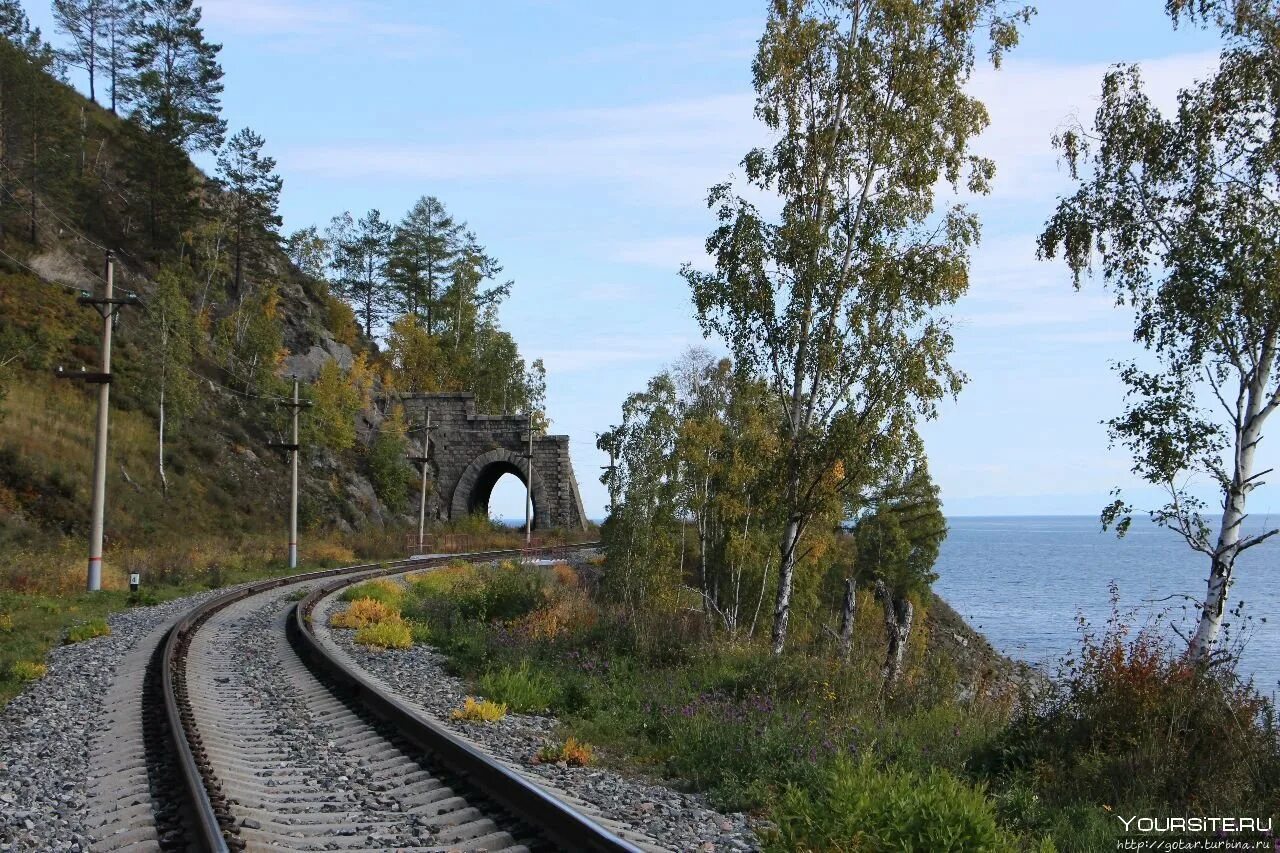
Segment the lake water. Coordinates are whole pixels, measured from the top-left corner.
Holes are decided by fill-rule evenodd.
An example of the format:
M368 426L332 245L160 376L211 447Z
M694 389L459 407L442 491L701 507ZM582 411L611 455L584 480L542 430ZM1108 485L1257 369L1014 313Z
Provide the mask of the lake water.
M1101 530L1097 517L958 517L949 519L949 533L938 558L936 592L1003 653L1037 664L1051 665L1078 647L1077 614L1082 613L1093 625L1101 627L1111 612L1107 583L1117 581L1122 609L1137 606L1143 615L1170 608L1171 621L1185 627L1195 614L1191 604L1178 597L1152 604L1153 600L1187 593L1199 601L1204 594L1209 560L1189 549L1180 537L1143 519L1135 519L1133 528L1123 540ZM1280 541L1280 536L1246 552L1237 565L1229 608L1243 600L1243 616L1252 616L1240 668L1266 694L1280 693ZM1258 518L1252 526L1256 531L1277 519Z

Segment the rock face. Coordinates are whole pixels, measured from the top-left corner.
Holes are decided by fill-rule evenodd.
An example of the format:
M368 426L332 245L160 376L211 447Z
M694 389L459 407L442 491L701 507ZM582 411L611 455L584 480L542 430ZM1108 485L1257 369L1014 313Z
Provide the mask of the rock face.
M427 458L435 488L427 507L435 518L462 518L473 512L487 510L490 493L502 475L510 473L528 484L529 466L528 454L529 428L525 415L476 415L473 393L403 394L405 409L412 423L423 423L429 410L433 429ZM532 491L535 527L586 528L587 520L569 453L569 436L535 435L533 440Z
M354 355L349 347L325 336L319 344L314 344L304 353L291 354L283 360L280 371L283 376L297 375L299 379L305 382L313 381L318 376L323 365L332 359L345 371L350 369L354 362Z
M926 620L929 654L941 654L955 663L958 680L959 699L968 701L980 696L1008 695L1015 702L1034 702L1046 693L1052 683L1047 676L1027 663L1011 659L998 652L983 635L974 629L941 598L933 594L928 604Z

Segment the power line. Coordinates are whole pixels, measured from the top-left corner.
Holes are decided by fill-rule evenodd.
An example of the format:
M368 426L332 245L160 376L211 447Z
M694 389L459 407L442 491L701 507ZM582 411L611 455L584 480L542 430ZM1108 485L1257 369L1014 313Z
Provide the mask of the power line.
M10 167L0 165L10 177L10 182L16 184L28 192L39 206L43 207L54 219L83 241L102 251L109 251L106 247L89 238L71 225L41 198L39 194L26 185L22 181ZM6 186L6 191L15 201L19 201Z
M52 286L63 288L70 291L80 292L84 288L64 282L55 281L47 278L27 264L9 254L0 248L0 255L8 259L24 269L36 277L39 282Z

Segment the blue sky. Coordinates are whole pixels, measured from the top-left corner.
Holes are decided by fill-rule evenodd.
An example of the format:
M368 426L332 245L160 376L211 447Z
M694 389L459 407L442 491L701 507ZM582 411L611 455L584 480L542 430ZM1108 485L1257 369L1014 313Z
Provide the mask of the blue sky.
M285 179L282 210L287 230L374 207L397 219L421 195L434 194L471 226L517 284L502 316L527 357L546 360L553 432L571 434L574 461L589 515L600 516L606 502L593 435L618 420L621 400L701 336L678 268L683 261L704 262L703 243L713 221L704 204L706 188L732 174L745 151L766 137L751 116L750 61L766 7L764 0L622 3L549 0L478 4L407 0L206 0L206 34L224 44L225 110L232 131L247 125L264 135ZM1196 30L1172 30L1160 0L1045 0L1021 44L999 72L981 64L970 87L987 102L993 124L976 146L999 167L993 195L974 204L984 220L984 240L974 259L971 291L956 308L957 364L972 381L925 431L933 471L949 514L1097 513L1111 487L1133 483L1123 451L1109 451L1101 420L1118 412L1122 393L1107 364L1132 354L1129 319L1096 284L1074 293L1063 265L1035 261L1034 239L1067 183L1050 146L1050 136L1073 114L1090 116L1108 63L1140 60L1157 99L1169 103L1175 90L1212 66L1217 40ZM505 515L522 515L522 494L504 488L494 509ZM32 18L51 34L47 10L31 7Z

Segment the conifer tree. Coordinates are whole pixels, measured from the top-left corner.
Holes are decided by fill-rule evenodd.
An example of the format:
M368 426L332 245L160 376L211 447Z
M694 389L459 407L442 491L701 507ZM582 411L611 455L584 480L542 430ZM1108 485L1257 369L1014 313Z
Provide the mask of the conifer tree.
M277 212L283 179L275 172L276 160L262 155L264 139L246 127L232 137L218 157L218 181L227 197L230 246L233 262L233 287L236 294L242 291L246 268L252 270L266 246L278 244L281 219Z
M59 56L70 65L84 69L88 74L89 98L96 103L96 73L103 60L99 52L109 13L106 0L53 0L52 9L57 28L71 39L71 47L58 51Z
M365 336L372 339L375 328L389 316L392 299L386 276L387 261L392 237L392 227L382 217L379 211L374 209L355 223L349 232L339 234L339 242L335 247L335 266L342 272L344 295L352 305L360 319Z
M125 96L131 80L132 68L132 54L129 34L137 29L136 20L140 12L137 0L102 0L104 13L103 25L100 33L101 43L98 52L100 65L106 75L109 89L109 109L114 115L126 100Z
M191 225L197 211L196 181L185 152L213 150L221 145L226 123L219 115L223 72L216 59L221 46L207 42L200 27L201 11L188 0L140 0L131 31L133 75L129 78L127 91L134 108L131 119L135 129L131 143L130 169L134 183L140 186L147 203L146 216L153 243L162 245L175 240Z
M424 323L428 334L436 334L436 325L440 322L439 299L448 283L461 247L459 241L464 226L453 220L440 200L433 196L423 196L414 206L396 229L386 274L394 288L397 311L409 315Z
M214 150L221 145L227 124L220 116L223 71L216 58L222 46L207 42L200 26L201 12L190 0L141 0L134 26L133 62L136 78L130 82L136 102L135 116L144 128L168 142L187 151Z

